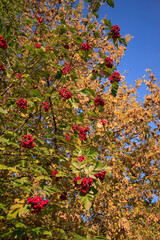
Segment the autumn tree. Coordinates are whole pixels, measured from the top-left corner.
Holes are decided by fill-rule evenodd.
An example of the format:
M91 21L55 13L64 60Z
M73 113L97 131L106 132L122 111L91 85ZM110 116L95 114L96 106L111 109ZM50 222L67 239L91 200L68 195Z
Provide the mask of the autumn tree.
M106 9L114 6L114 2L110 0L104 1L85 1L88 8L87 16L83 16L84 2L52 0L13 1L1 0L1 7L2 15L0 25L0 69L1 73L0 92L0 143L1 159L0 170L1 192L0 203L1 213L0 226L2 239L106 239L110 240L129 239L159 239L159 199L154 201L155 196L159 196L159 129L160 125L159 120L160 89L159 84L150 69L146 69L146 74L142 79L136 80L135 86L129 86L127 80L118 70L118 65L131 38L131 35L121 36L120 26L111 24L111 20L104 18L100 24L97 19L99 8L106 3ZM145 97L143 103L137 101L138 89L143 82L148 88L148 93Z

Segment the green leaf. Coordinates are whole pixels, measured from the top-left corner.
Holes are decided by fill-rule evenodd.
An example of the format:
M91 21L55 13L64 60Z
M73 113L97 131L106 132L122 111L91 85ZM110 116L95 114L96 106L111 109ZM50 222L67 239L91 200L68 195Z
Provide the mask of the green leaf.
M104 167L102 162L97 162L95 169L97 171L99 171L103 169Z
M29 50L33 50L34 49L32 45L26 45L22 47L26 48L25 49Z
M100 236L98 236L93 239L95 240L107 240L106 237Z
M86 240L86 238L79 235L75 233L70 232L71 235L75 237L75 238L72 239L74 240Z
M7 111L5 110L1 107L0 108L0 114L7 114Z
M50 186L46 185L45 187L44 185L44 190L45 190L52 193L58 192L62 192L60 190L55 188L54 186Z
M18 170L12 167L10 167L3 165L0 164L0 170L9 170L14 172L18 172Z
M85 209L88 210L91 208L92 204L92 203L89 198L88 195L86 195L82 197L81 200L84 205Z
M106 0L107 4L111 7L114 8L114 1L112 0Z
M88 155L94 158L95 157L98 155L97 148L93 146L91 147L90 148L90 149L88 153Z
M78 109L79 107L78 101L74 98L68 100L71 104L71 105L74 109Z
M40 94L39 90L35 89L33 89L32 88L31 93L33 93L33 95L37 96L41 98L42 98L41 94Z
M109 28L110 30L112 25L110 20L104 19L103 19L105 26Z
M86 240L93 240L90 235L87 234L87 236Z
M89 24L88 27L88 31L92 30L93 28L94 26L95 28L95 24Z
M116 97L118 88L119 86L117 82L113 82L115 83L112 83L112 87L111 92L112 96Z
M86 88L86 89L81 90L81 93L87 96L93 95L91 96L96 97L95 91L94 90L90 88Z
M125 39L123 38L119 38L119 42L125 45L126 47L127 45L127 43Z
M16 201L17 203L11 206L11 208L9 212L8 213L7 217L8 219L12 219L17 217L18 214L20 218L21 217L23 213L24 213L28 211L28 207L27 209L24 205L23 207L24 203L24 199L20 200L21 199L15 199L18 201ZM27 205L26 205L27 207L29 206Z
M83 43L83 39L79 36L75 35L77 36L73 36L74 39L77 44L79 45Z
M107 68L106 65L103 69L103 70L105 74L105 75L110 76L111 76L112 72L111 68Z
M32 107L30 108L34 107L34 102L33 102L29 100L27 103L28 103L29 107Z
M59 70L56 75L55 77L56 79L60 79L62 76L62 70Z
M46 176L40 175L42 176L38 176L37 179L38 180L47 180L51 181L51 178Z
M7 209L6 209L4 204L2 203L0 203L0 208L4 210L5 211L7 211Z
M79 162L73 162L72 164L76 169L80 169L80 165Z

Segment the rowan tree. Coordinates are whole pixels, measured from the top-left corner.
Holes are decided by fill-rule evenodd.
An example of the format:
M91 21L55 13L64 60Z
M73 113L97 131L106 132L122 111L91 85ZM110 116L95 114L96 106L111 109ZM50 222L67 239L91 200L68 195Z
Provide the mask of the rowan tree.
M113 239L159 239L159 199L155 202L154 197L159 194L159 105L160 101L159 90L159 83L149 68L146 74L142 79L136 80L135 86L130 86L126 79L118 70L118 65L131 38L130 34L122 37L119 25L112 25L111 21L105 18L99 23L97 19L99 8L106 2L108 7L114 7L114 2L110 0L104 1L87 1L88 11L87 16L83 17L83 2L51 0L27 1L20 0L16 2L3 0L1 6L3 14L1 18L0 55L1 84L0 96L0 118L1 122L0 133L0 140L1 162L0 168L1 190L0 204L1 210L1 233L2 239ZM143 82L148 88L148 93L142 103L137 100L138 88Z

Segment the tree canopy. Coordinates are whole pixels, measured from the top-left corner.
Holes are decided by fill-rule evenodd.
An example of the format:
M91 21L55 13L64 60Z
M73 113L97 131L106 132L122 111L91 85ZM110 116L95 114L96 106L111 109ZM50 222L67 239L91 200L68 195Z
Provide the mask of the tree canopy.
M1 194L0 199L0 230L2 239L83 239L94 240L99 239L116 240L122 239L159 240L159 229L160 218L159 207L159 182L160 170L159 166L160 152L159 148L160 86L151 69L146 69L146 75L135 81L135 86L131 86L118 70L118 66L131 38L129 34L121 37L120 26L112 24L110 20L105 18L99 23L97 19L99 8L105 5L106 9L114 6L114 0L98 1L85 1L85 6L82 1L40 0L16 0L2 0L0 4L1 13L0 22L0 149L1 158L0 167ZM137 101L138 89L143 82L148 90L143 102ZM83 12L84 6L89 7L85 18Z

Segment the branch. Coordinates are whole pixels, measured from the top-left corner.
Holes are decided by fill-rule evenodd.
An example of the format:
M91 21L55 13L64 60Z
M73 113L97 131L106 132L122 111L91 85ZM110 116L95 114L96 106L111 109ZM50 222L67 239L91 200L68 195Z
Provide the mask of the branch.
M51 107L52 118L53 116L54 128L55 132L54 132L56 136L57 130L56 119L55 118L52 104L52 100L50 96L49 98L49 102ZM56 151L58 147L57 146L57 140L55 136L54 140L55 144L55 149ZM50 86L49 79L47 77L47 83L49 89Z

